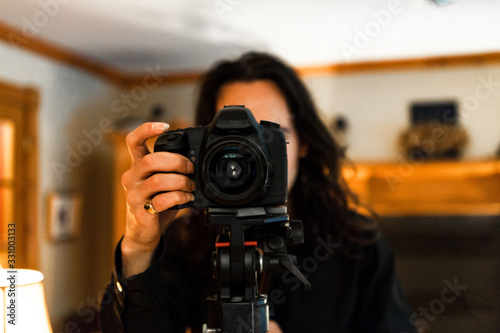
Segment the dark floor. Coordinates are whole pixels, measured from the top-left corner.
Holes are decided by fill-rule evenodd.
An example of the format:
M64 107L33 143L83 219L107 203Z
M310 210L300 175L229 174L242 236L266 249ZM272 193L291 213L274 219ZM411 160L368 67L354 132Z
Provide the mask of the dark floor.
M500 332L500 216L451 217L394 217L381 219L381 224L392 243L396 254L396 266L409 301L415 312L413 319L418 322L424 332L453 332L496 333Z

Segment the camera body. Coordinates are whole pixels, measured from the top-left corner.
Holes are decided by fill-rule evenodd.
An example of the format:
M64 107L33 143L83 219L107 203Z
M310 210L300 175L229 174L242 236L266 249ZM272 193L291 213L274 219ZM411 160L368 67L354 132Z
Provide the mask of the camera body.
M186 208L245 207L266 207L283 205L286 201L287 195L287 158L285 137L278 124L266 121L257 122L250 110L242 106L226 106L217 113L210 125L164 132L155 142L154 152L163 151L177 153L185 156L193 162L195 169L194 174L188 176L196 183L197 187L194 193L195 201L175 207L173 209Z

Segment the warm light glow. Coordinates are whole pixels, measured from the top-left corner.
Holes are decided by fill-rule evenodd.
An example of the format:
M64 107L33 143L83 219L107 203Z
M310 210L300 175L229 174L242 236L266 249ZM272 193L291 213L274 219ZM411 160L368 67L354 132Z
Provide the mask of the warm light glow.
M2 153L0 157L0 180L7 181L11 181L13 176L14 147L14 127L13 122L5 119L0 119L0 150Z
M2 309L2 315L0 319L0 324L6 333L35 332L39 333L52 332L44 295L43 280L43 274L37 271L25 269L2 269L0 275L0 305Z
M5 266L7 262L6 250L6 246L5 242L7 238L7 232L8 224L13 222L13 206L14 168L14 145L15 131L14 123L9 120L0 118L0 200L0 263Z

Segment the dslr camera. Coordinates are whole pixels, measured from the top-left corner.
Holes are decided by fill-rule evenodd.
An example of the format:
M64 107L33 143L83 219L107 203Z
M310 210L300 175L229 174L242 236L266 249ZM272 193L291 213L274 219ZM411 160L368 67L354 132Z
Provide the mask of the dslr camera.
M154 152L163 151L176 153L184 155L193 162L195 169L194 174L190 176L197 185L194 195L195 201L175 207L174 209L186 208L247 207L266 207L283 205L286 201L287 195L287 164L286 141L278 123L266 121L257 122L250 110L242 106L226 106L218 112L212 122L208 125L165 132L156 140Z

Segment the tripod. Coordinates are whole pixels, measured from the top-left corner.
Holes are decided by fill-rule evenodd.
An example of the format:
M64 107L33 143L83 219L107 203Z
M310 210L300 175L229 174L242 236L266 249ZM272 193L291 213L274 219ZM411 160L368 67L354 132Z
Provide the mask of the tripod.
M207 298L207 322L202 329L204 333L227 333L231 332L246 333L263 333L269 331L269 307L266 294L258 294L258 284L257 275L265 270L276 271L290 270L303 283L306 290L310 289L311 285L296 266L296 257L287 254L287 244L294 245L303 243L303 230L301 221L289 220L285 206L268 208L258 207L234 209L230 208L211 208L207 210L207 224L221 226L224 233L218 236L216 243L216 250L212 256L212 270L217 282L218 293Z

